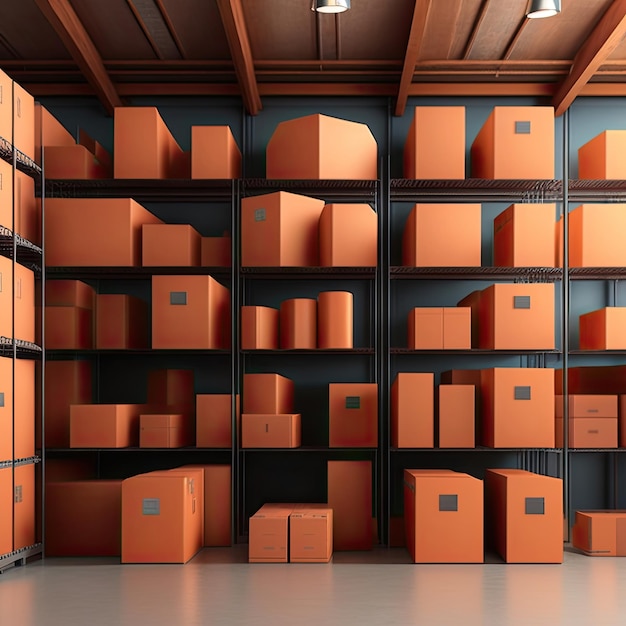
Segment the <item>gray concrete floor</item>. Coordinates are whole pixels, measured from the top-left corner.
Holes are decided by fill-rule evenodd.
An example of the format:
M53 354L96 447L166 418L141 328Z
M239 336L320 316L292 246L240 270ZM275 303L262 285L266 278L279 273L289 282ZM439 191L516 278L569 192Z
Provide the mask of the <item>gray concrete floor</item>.
M371 553L336 553L331 564L246 564L246 545L230 549L205 550L186 565L120 565L116 559L49 559L6 570L0 577L0 624L58 626L142 625L159 626L232 624L286 626L314 624L318 626L421 625L495 626L586 625L610 626L626 624L626 558L587 558L568 549L563 565L411 565L404 550L376 550Z

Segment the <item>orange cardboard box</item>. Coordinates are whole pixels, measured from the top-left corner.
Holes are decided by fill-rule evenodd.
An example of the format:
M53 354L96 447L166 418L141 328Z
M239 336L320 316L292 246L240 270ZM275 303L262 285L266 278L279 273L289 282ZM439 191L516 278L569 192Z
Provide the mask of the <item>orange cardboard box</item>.
M241 266L260 267L258 266L295 267L317 266L319 262L319 241L318 228L325 201L281 191L275 193L243 198L241 204Z
M12 142L13 105L13 101L9 94L12 94L13 82L11 78L4 72L0 69L0 91L4 97L0 98L0 136L10 142Z
M404 510L407 545L413 561L417 563L480 563L484 562L483 537L483 482L469 475L444 470L441 474L436 471L404 470Z
M143 224L161 224L160 220L132 199L111 199L51 198L46 200L46 230L45 234L46 262L48 266L141 266L141 229Z
M196 448L232 448L232 431L231 402L233 397L229 394L198 394L196 398ZM236 395L235 402L237 433L240 433L240 406L239 395Z
M626 130L605 130L583 145L578 150L578 179L595 179L614 180L626 178L626 169L623 159L623 154L626 147Z
M192 226L184 224L144 224L142 228L142 265L168 267L176 266L185 267L195 267L200 265L201 255L201 236Z
M550 283L526 283L522 284L495 284L483 291L480 298L479 333L479 347L483 349L505 349L550 350L555 348L555 286Z
M231 264L232 243L230 234L228 233L221 237L201 237L201 267L231 267L232 263Z
M619 447L626 447L626 396L620 394L619 399L619 426L618 430L619 436Z
M457 307L470 309L471 339L471 348L479 348L480 315L480 303L483 291L479 290L476 290L457 303Z
M326 267L377 267L378 216L369 204L329 204L324 207L319 220L319 253L320 265Z
M241 311L241 349L246 350L252 350L261 349L274 350L278 348L279 310L270 307L260 306L242 306Z
M466 132L465 115L465 106L427 106L414 108L411 124L404 148L404 179L465 179L465 136Z
M294 403L294 385L292 380L277 374L263 373L261 374L244 374L243 387L244 392L243 403L243 412L255 414L282 414L293 413Z
M372 550L373 535L372 522L372 472L371 461L328 461L328 507L333 510L333 545L335 551Z
M268 143L266 154L266 178L271 179L315 179L374 180L378 178L378 154L376 141L367 125L319 114L314 114L279 123Z
M317 341L319 349L353 349L353 293L345 291L328 291L319 293L318 300L318 334Z
M33 243L39 246L41 245L41 219L40 200L35 197L35 182L33 178L17 169L16 174L14 189L16 205L16 213L15 217L16 221L14 230L21 236Z
M621 350L626 349L626 307L608 307L584 314L579 317L579 338L581 350Z
M11 259L0 255L0 336L11 338L13 334L13 308L12 304L13 294L13 269Z
M34 97L16 82L13 82L13 143L16 149L24 154L31 159L35 161L35 104Z
M555 267L554 243L555 215L555 204L513 204L495 218L493 226L494 237L493 242L494 249L493 258L493 266L516 267Z
M95 140L84 131L81 127L79 130L78 143L86 148L91 153L104 169L106 178L111 178L113 175L113 161L110 152L102 146L99 142Z
M89 405L70 405L70 448L121 448L139 446L139 422L140 416L148 407L144 405L128 404L93 404Z
M51 350L69 349L76 350L93 349L93 330L92 311L78 307L62 306L46 306L45 321L45 348Z
M152 279L152 347L163 349L228 349L230 345L230 291L210 276L182 276L154 275Z
M13 492L13 472L11 467L0 468L0 503L2 510L9 513L0 516L0 555L10 554L13 550L13 518L12 513L14 493Z
M481 371L482 423L482 445L495 448L555 448L554 427L555 412L554 405L554 370L545 368L494 368Z
M31 360L17 359L14 366L15 370L14 411L13 442L15 459L23 459L33 457L35 453L35 362Z
M391 388L391 438L392 446L396 448L432 448L434 444L434 373L398 373Z
M34 343L35 341L35 279L34 272L17 262L14 266L14 274L15 324L14 332L17 339Z
M46 178L51 179L66 179L75 180L98 179L104 179L108 178L109 173L98 161L94 155L85 147L81 145L74 145L70 146L52 146L44 148L45 170Z
M45 531L46 556L81 557L119 556L121 551L121 516L122 480L77 480L79 481L48 482L46 486Z
M236 179L241 178L241 166L242 160L241 153L233 136L229 126L191 126L191 179Z
M569 267L626 267L626 251L621 234L626 228L626 216L623 211L623 206L618 204L584 204L569 212Z
M443 349L471 349L471 343L472 311L471 307L443 307Z
M156 107L116 107L114 117L114 179L163 179L173 177L177 158L180 158L182 152L176 143Z
M180 448L192 445L191 426L189 416L182 414L142 414L139 423L140 428L139 447L144 448Z
M283 301L280 307L280 349L315 349L317 345L317 300L305 298L296 298Z
M452 384L443 384L438 387L438 448L475 448L475 399L476 389L474 385Z
M92 376L91 361L55 361L46 361L45 390L45 448L68 448L70 441L70 404L89 404L92 400Z
M410 311L408 319L408 348L415 350L437 350L443 348L443 309L440 307L428 307L424 308L415 308Z
M626 388L626 366L622 365L615 366L596 366L574 367L568 369L568 383L569 387L568 391L573 394L622 394ZM557 394L563 394L562 368L556 371L555 389Z
M0 225L13 231L13 178L12 165L4 160L0 160Z
M612 418L594 417L578 417L569 419L568 428L568 447L573 449L586 448L618 448L618 419L614 417ZM563 432L564 428L563 423L563 418L557 418L555 421L555 445L559 448L563 448Z
M98 294L96 312L96 349L145 349L149 347L150 343L148 328L148 305L142 300L132 296L121 294Z
M563 488L561 479L535 474L521 469L487 469L485 475L485 507L487 518L488 537L493 537L496 550L507 563L563 563Z
M576 511L574 525L572 531L572 543L574 547L582 551L588 556L626 556L626 511L620 510L611 510L605 511L599 510L597 511Z
M545 106L496 106L477 135L471 147L472 177L487 179L553 179L555 171L555 149L554 108Z
M415 204L404 226L402 245L403 265L413 267L481 267L481 204Z
M332 557L333 543L333 511L329 508L309 508L305 507L291 513L289 520L289 539L290 543L289 554L289 561L295 563L328 563Z
M96 293L93 287L81 281L75 280L46 280L45 289L46 306L70 306L93 310L96 306Z
M289 532L289 517L293 509L288 505L281 507L264 505L249 519L249 562L253 563L288 562Z
M35 162L41 164L41 153L42 147L61 146L70 147L76 145L75 139L69 131L44 107L40 103L35 103ZM46 161L46 175L47 173L47 163Z
M378 385L374 383L330 383L329 388L329 447L366 447L373 448L378 446Z
M242 418L242 448L298 448L301 444L301 414L249 414L243 413Z
M147 391L148 404L158 406L187 406L193 408L195 404L194 385L194 371L189 369L162 369L150 371L148 375L148 393Z
M618 395L612 395L588 394L586 395L569 395L568 400L568 414L570 419L575 418L618 418ZM563 395L555 395L555 414L556 418L563 418Z
M191 485L193 480L181 472L161 472L130 477L122 482L122 546L121 557L122 563L187 563L199 550L197 532L198 518L202 518L203 512L198 505L198 497Z
M0 461L13 461L13 367L11 358L0 357Z
M35 482L35 464L27 463L14 466L13 487L14 498L13 515L13 550L17 551L32 546L36 543L36 517L35 513L36 505Z

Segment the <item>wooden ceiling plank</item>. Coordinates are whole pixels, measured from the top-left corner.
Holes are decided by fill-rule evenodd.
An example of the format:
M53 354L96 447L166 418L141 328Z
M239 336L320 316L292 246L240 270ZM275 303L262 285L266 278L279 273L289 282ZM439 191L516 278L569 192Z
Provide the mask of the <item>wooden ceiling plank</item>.
M217 0L218 6L231 53L246 109L250 115L255 115L261 110L262 106L255 74L253 59L241 0Z
M182 59L186 59L188 55L187 54L183 44L176 30L173 22L162 1L163 0L155 0L155 3L160 11L164 21L170 33L170 34L176 45L182 58Z
M421 49L432 0L416 0L401 78L396 102L395 115L399 116L403 115L405 110L409 92L409 88L411 84L415 68Z
M503 54L502 57L503 60L508 60L513 52L515 47L519 41L525 29L530 21L525 15L520 23L520 24L508 45Z
M156 55L159 60L166 60L163 54L160 50L153 38L151 33L141 16L137 8L134 4L132 0L127 0L127 4L129 8L133 14L136 20L144 35L148 41L152 49Z
M481 7L476 20L473 26L472 31L468 39L463 55L463 59L467 60L469 57L476 41L478 33L487 13L488 8L489 6L490 0L483 0Z
M37 5L59 36L99 98L108 114L112 115L115 107L120 107L123 103L105 68L102 59L89 35L68 0L35 0Z
M555 108L555 115L559 116L564 113L598 69L621 42L626 32L626 0L614 0L580 48L573 62L570 73L559 86L553 98L553 104Z

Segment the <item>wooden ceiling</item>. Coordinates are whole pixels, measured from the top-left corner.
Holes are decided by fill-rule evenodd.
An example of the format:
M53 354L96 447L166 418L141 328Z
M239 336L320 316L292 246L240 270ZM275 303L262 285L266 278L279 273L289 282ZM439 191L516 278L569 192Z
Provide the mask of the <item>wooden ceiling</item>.
M530 20L525 17L526 0L353 0L350 11L337 15L321 15L310 11L310 0L68 0L9 0L0 3L0 66L36 96L96 94L109 112L131 95L241 95L249 113L255 114L262 108L264 95L379 95L395 97L397 114L403 113L409 95L532 95L552 98L558 114L564 112L577 95L626 95L626 0L562 0L562 12L553 18Z

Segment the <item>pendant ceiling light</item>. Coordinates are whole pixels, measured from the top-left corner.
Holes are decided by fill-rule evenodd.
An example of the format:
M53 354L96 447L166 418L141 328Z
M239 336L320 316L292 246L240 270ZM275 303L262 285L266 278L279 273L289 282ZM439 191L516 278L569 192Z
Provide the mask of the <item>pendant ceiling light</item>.
M311 6L311 10L323 13L341 13L350 9L350 0L312 0Z
M561 4L560 0L529 0L527 7L526 14L527 18L540 18L551 17L561 12Z

